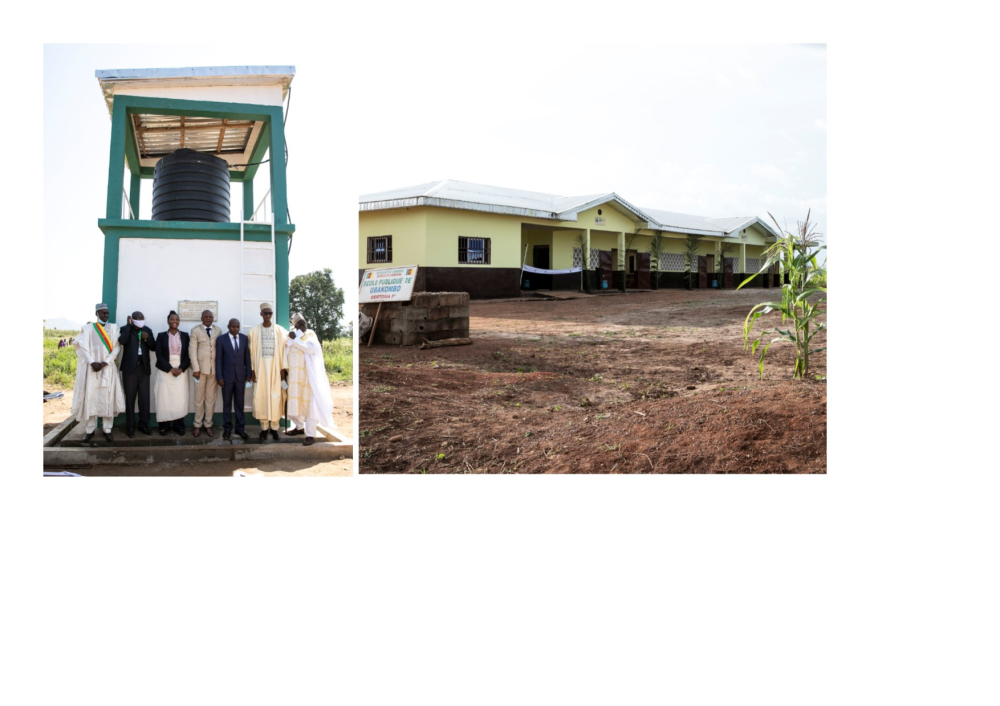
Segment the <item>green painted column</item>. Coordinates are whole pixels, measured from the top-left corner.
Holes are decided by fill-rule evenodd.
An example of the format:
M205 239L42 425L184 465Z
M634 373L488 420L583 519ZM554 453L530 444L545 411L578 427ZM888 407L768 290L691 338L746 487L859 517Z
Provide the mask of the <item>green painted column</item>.
M109 320L112 324L116 322L119 256L119 235L114 233L105 233L103 268L102 301L109 307Z
M287 225L287 194L285 160L284 139L282 117L278 108L278 115L270 120L270 137L269 146L270 154L271 198L274 222L277 225Z
M112 129L109 159L109 165L106 210L105 217L109 219L121 219L125 157L126 119L126 109L125 102L116 101L113 108L112 119Z
M133 172L131 176L129 194L129 202L136 221L140 218L140 205L141 179L137 172Z
M252 179L243 181L243 207L242 220L249 220L251 217L255 206L254 201L253 182Z
M275 289L276 293L275 310L277 324L287 329L289 325L289 274L288 251L288 235L275 233Z
M583 250L582 255L583 277L583 288L585 292L590 293L592 292L589 273L590 271L590 228L583 230Z
M740 244L740 256L739 263L740 273L745 275L746 271L746 242Z

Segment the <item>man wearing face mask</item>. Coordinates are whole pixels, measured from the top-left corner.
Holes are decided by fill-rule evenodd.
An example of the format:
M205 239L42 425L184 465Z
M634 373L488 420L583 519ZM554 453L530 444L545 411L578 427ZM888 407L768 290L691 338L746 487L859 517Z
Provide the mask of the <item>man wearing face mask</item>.
M122 349L122 355L120 363L125 400L126 432L129 438L133 438L136 430L135 417L136 398L138 397L139 417L138 430L145 434L152 434L149 428L150 408L150 379L151 371L150 362L154 344L153 331L145 325L143 312L135 311L129 318L129 322L121 331L118 341Z
M213 324L215 314L210 310L204 310L201 315L201 326L193 326L190 332L189 353L192 373L195 380L195 414L192 434L196 437L200 435L202 426L209 437L213 436L213 418L218 387L215 380L215 368L216 344L222 332L219 326Z
M120 375L117 368L117 358L120 352L119 331L116 325L108 322L109 312L107 304L99 303L96 307L96 321L83 327L73 344L78 358L72 413L79 423L85 424L84 442L90 442L96 429L98 416L103 420L103 435L108 442L114 441L111 434L114 417L126 410Z

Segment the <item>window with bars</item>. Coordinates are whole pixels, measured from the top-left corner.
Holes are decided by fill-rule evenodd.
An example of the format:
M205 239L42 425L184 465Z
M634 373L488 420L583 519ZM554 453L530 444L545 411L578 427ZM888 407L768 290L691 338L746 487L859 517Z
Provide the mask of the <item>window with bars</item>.
M490 238L480 238L460 236L458 248L459 252L458 260L460 264L478 264L489 265L491 261Z
M386 235L387 236L368 237L367 242L367 263L392 263L392 235Z

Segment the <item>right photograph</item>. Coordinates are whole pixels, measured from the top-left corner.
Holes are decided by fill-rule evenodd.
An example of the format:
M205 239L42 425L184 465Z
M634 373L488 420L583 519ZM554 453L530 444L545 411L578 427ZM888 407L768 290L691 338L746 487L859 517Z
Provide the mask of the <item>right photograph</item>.
M675 166L650 178L662 185L676 179L687 191L704 190L693 198L656 200L655 190L636 186L636 174L623 173L621 188L606 174L592 192L574 193L560 187L558 169L545 168L551 192L532 191L516 181L485 183L448 179L409 185L386 178L385 189L359 196L359 472L412 474L603 473L824 474L827 469L827 282L825 218L825 102L819 112L813 102L800 114L779 112L759 122L758 141L722 155L715 144L727 121L744 119L725 108L700 107L704 118L718 123L684 148L697 159L746 163L740 184L713 182L694 162L690 174ZM804 180L821 193L821 199L802 198ZM807 130L821 135L804 146L800 136ZM579 185L580 176L566 172L565 182ZM497 167L497 175L512 178L511 169ZM533 185L540 180L526 172L523 179ZM771 149L770 161L753 160Z

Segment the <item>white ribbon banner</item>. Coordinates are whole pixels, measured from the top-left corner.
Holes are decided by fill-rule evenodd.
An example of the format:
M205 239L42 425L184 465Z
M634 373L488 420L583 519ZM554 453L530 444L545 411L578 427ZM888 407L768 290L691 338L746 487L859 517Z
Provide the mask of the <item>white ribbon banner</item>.
M536 268L532 266L523 265L522 269L526 272L549 275L558 274L564 274L581 273L582 268L561 269L557 270Z

